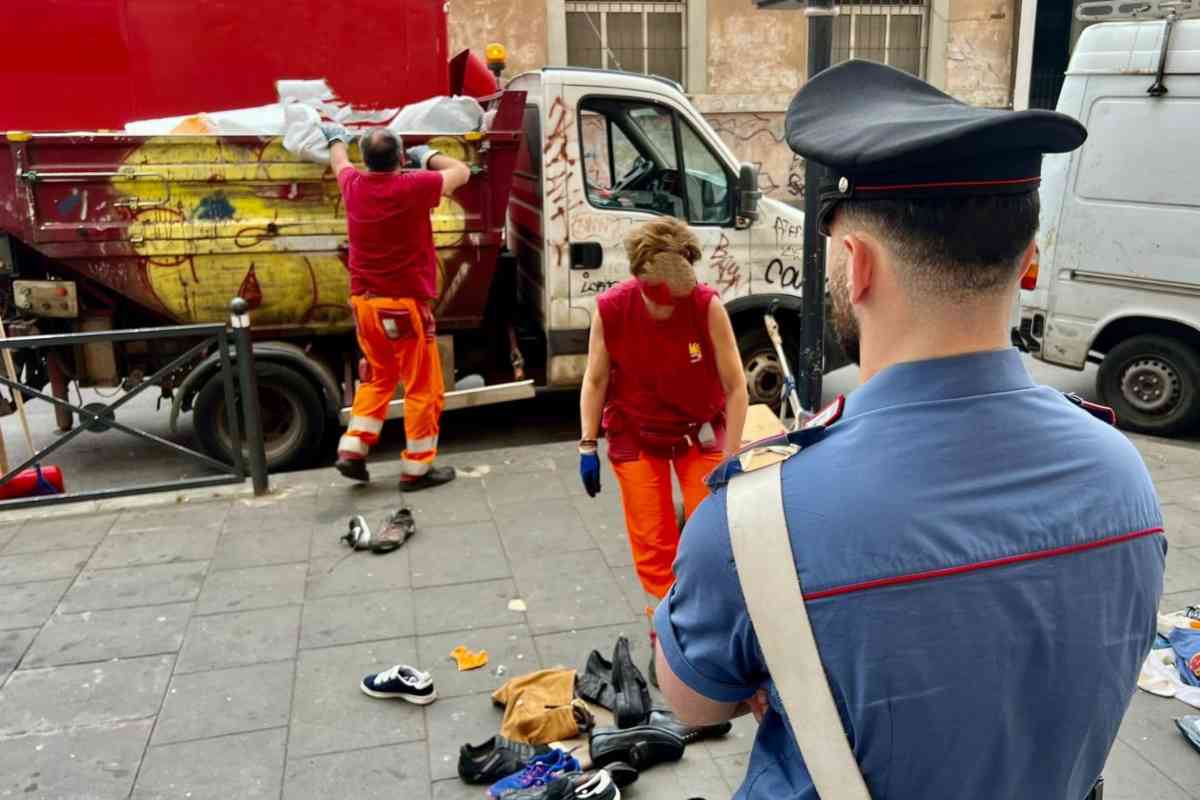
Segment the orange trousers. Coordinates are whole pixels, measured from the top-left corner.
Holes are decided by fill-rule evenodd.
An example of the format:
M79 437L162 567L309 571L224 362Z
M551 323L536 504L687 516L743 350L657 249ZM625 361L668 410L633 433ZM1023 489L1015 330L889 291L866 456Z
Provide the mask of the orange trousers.
M407 445L402 457L403 475L418 476L427 473L436 455L440 416L444 406L444 383L436 339L421 312L420 302L415 299L353 296L351 302L356 323L358 343L370 367L370 377L359 384L354 398L350 423L338 446L339 455L364 458L378 439L398 385L404 385L404 419Z
M671 473L673 469L678 479L683 495L686 517L690 515L709 493L704 479L722 460L722 452L706 453L693 446L683 455L670 460L642 455L637 461L611 462L620 487L628 534L638 575L646 592L661 600L674 582L673 565L680 538L672 490Z

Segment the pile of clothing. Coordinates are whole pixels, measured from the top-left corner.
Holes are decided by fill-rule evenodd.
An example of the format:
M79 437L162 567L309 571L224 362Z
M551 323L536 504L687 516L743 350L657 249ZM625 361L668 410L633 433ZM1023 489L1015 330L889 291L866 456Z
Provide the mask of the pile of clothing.
M681 759L688 744L729 733L730 723L700 728L687 726L668 710L654 706L645 677L632 661L628 639L621 635L615 644L611 660L594 650L589 655L583 675L572 669L547 669L513 678L493 693L493 702L505 709L499 734L478 745L463 744L457 769L463 782L489 785L488 796L497 800L619 800L620 789L634 782L642 770ZM597 717L610 711L616 727L597 727ZM582 743L572 748L569 741L585 737L587 753Z
M1181 611L1158 615L1156 640L1142 668L1138 683L1139 688L1158 696L1173 697L1200 709L1200 606L1194 605Z
M1138 682L1139 688L1155 695L1174 698L1200 709L1200 605L1192 605L1181 611L1158 615L1156 640L1142 667ZM1175 718L1176 725L1187 740L1200 752L1200 714Z

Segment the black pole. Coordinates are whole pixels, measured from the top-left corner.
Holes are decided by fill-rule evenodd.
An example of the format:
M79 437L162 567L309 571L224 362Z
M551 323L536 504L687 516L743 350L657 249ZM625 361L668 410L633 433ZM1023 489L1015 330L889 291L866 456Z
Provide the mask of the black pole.
M811 413L819 408L821 403L824 356L825 306L825 239L817 232L817 219L819 208L819 190L826 169L820 165L806 159L805 188L804 252L800 343L798 357L798 390L803 408ZM805 12L808 19L808 75L810 79L831 65L833 32L833 0L808 0Z
M254 494L259 497L268 491L268 482L265 458L264 440L261 422L259 398L250 333L249 305L242 297L236 297L230 303L231 325L234 334L247 444L249 452L249 462ZM236 440L231 441L233 447L240 448L242 443Z

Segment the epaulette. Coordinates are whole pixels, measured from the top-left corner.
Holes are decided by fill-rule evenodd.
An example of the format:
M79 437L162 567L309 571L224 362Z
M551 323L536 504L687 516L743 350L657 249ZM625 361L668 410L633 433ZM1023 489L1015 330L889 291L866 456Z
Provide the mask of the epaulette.
M1110 407L1095 403L1085 400L1077 394L1073 393L1063 393L1067 400L1096 418L1112 426L1116 426L1117 422L1115 411Z
M706 483L712 492L723 487L735 476L788 459L824 438L828 427L841 418L846 398L839 394L836 399L815 415L807 420L801 428L795 431L781 433L749 443L737 451L707 476ZM744 455L773 454L779 458L761 460L760 464L747 468L744 464Z

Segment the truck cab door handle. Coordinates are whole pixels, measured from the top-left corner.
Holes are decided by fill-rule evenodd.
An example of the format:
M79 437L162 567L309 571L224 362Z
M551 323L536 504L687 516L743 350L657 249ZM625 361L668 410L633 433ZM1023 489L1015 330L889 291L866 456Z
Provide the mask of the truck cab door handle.
M603 248L599 242L577 242L570 245L570 269L575 270L591 270L601 268L603 261Z

